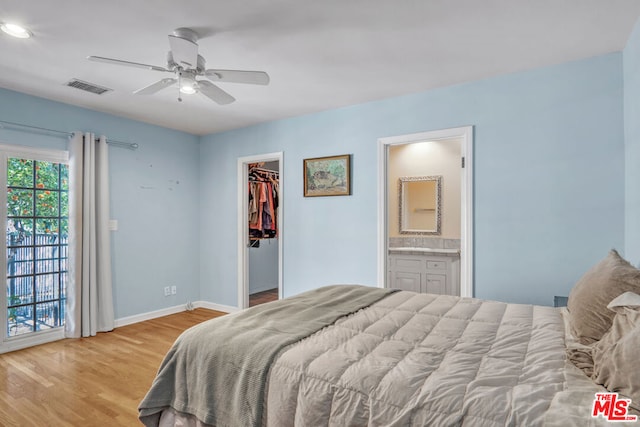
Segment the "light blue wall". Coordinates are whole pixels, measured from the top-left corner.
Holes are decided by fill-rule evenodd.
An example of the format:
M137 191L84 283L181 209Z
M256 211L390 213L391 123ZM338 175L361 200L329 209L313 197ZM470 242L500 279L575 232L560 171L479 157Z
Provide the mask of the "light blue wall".
M199 137L68 105L0 89L0 120L15 122L65 131L81 130L104 134L113 139L138 143L141 147L136 151L111 147L110 152L111 196L111 218L119 220L119 231L112 233L113 272L115 316L119 318L148 312L199 299L198 277L199 265L198 205L199 185L197 170ZM66 139L6 129L0 129L0 142L60 149L66 149ZM171 285L178 285L178 295L164 298L162 288Z
M625 254L628 260L635 265L640 265L640 21L638 21L630 37L624 50L624 120L626 158L625 177L625 198L626 202L625 213Z
M554 295L565 295L578 277L612 247L624 248L634 263L640 260L638 213L638 177L632 169L640 158L640 126L636 112L640 84L637 77L640 38L637 27L624 53L626 123L623 123L623 55L619 53L381 101L273 122L200 138L192 135L0 89L0 119L69 131L80 130L105 134L114 139L140 143L139 151L111 148L112 217L119 221L120 230L112 234L116 317L120 318L197 300L236 306L237 157L283 151L284 278L285 296L330 283L375 283L377 271L377 138L466 125L475 125L475 296L510 301L550 304ZM346 153L353 154L353 195L348 197L306 198L302 197L302 158ZM0 142L64 149L66 141L55 137L0 129ZM162 287L177 284L178 296L164 298ZM627 205L625 210L625 147L627 158ZM625 212L627 228L625 249Z
M238 217L236 189L237 157L283 150L284 292L287 296L328 283L377 283L377 138L468 125L475 125L475 295L484 298L551 305L554 295L567 295L574 282L612 247L624 248L624 162L622 53L616 53L584 60L421 93L257 125L201 138L200 153L201 207L201 299L236 306L236 234ZM303 198L302 193L302 162L304 158L347 153L353 155L353 195L348 197Z

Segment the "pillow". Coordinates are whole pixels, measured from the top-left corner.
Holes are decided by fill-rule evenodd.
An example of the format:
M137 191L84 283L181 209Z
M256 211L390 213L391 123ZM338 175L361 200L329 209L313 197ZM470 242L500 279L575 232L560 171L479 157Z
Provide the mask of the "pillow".
M630 292L626 292L612 301L607 307L615 313L611 328L605 333L600 341L593 345L593 370L592 379L612 392L617 392L632 400L630 406L636 410L640 410L640 370L637 362L640 349L640 295Z
M615 313L606 308L607 304L626 291L630 291L640 294L640 270L634 267L621 257L615 250L611 250L607 257L591 268L575 285L569 295L567 308L570 314L570 325L572 334L583 344L590 344L599 340L610 327Z

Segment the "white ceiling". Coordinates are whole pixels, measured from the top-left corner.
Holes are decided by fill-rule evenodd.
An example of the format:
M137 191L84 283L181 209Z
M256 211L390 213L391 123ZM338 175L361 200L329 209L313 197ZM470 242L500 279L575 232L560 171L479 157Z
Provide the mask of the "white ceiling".
M268 121L361 103L622 50L640 13L640 0L215 0L98 1L94 0L0 0L0 21L15 21L28 26L35 36L28 40L14 39L0 32L0 86L5 88L195 134L202 135ZM267 86L222 83L218 84L238 100L222 107L200 95L184 96L184 102L177 102L177 90L173 87L151 96L135 95L131 92L169 75L163 73L88 61L88 54L164 66L168 45L167 35L177 27L189 27L200 33L199 51L207 61L207 68L262 70L269 74L272 82ZM73 77L113 89L101 97L63 85Z

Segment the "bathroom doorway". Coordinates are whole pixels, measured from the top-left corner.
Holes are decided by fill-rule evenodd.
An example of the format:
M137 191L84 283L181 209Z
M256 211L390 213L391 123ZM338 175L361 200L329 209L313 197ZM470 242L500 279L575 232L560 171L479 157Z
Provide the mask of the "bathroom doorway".
M378 188L379 206L378 263L379 267L378 278L380 286L465 296L473 296L472 211L472 163L473 127L462 127L379 139L379 179ZM432 189L428 201L417 206L409 197L409 189L428 184L438 190L434 193ZM417 269L423 257L432 257L425 263L425 272ZM443 269L439 271L428 270L430 265Z
M283 200L282 169L283 157L282 152L238 158L238 210L239 214L238 235L238 307L241 309L282 298L282 235L284 227L282 211Z

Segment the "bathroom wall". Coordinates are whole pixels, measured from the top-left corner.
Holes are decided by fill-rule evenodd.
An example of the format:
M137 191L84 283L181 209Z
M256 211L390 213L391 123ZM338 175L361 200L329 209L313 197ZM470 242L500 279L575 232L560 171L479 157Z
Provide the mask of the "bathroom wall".
M460 193L461 189L461 142L459 138L389 146L387 166L388 184L388 230L391 246L415 246L434 245L439 248L445 247L439 239L460 239L461 219ZM399 177L438 176L442 176L441 219L441 234L438 236L410 235L399 233Z

